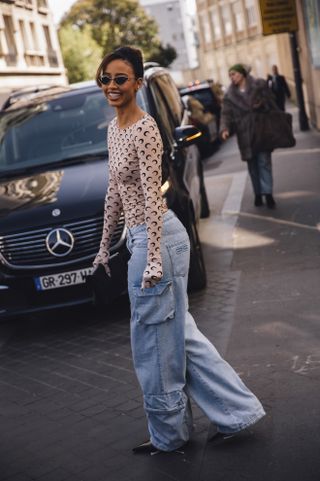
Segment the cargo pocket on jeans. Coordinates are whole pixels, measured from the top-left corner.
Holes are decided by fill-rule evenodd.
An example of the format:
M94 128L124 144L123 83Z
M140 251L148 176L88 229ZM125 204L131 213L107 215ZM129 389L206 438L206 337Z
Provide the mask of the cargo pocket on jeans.
M185 394L181 391L173 391L173 392L161 394L153 394L144 395L144 404L145 410L149 413L164 414L168 413L172 414L180 411L185 408L186 403L187 399Z
M174 318L175 312L175 304L172 283L171 281L165 283L161 282L153 287L142 289L139 287L133 287L135 301L134 302L134 319L139 323L147 325L158 324Z

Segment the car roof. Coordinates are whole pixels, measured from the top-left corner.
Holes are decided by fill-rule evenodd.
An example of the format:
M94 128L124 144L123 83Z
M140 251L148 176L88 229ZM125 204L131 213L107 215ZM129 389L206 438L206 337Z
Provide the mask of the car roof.
M183 95L189 94L193 92L210 89L211 92L211 87L209 83L207 82L202 82L200 83L196 83L189 86L184 87L180 88L179 89L180 94Z
M100 89L99 88L94 80L89 80L66 85L68 86L48 85L41 85L25 88L15 90L5 101L0 110L3 111L13 110L30 106L54 99L60 96L62 97L72 95L76 95L80 92L89 92ZM154 77L159 75L168 74L168 70L154 63L146 68L144 78L147 83Z
M51 86L39 89L36 86L33 90L31 89L25 90L23 89L15 91L12 97L9 97L2 106L1 111L10 111L39 104L60 97L65 97L79 94L79 91L84 92L89 92L100 89L93 80L88 82L82 82L65 86Z

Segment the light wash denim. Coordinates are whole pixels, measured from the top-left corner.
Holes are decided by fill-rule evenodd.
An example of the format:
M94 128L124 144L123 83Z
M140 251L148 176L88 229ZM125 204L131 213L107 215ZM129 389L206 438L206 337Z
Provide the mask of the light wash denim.
M128 230L128 247L131 253L128 269L128 283L131 308L131 340L134 365L138 379L142 389L151 442L160 450L171 451L180 447L189 439L193 428L193 422L189 396L194 400L221 432L236 432L254 423L265 414L262 406L256 397L244 384L228 363L222 359L216 349L198 329L188 309L187 285L190 248L188 235L184 227L171 210L164 215L161 249L163 265L163 279L153 288L141 289L142 276L147 260L147 235L144 223Z
M261 152L254 155L252 159L248 160L248 169L252 183L253 188L255 195L272 194L273 190L273 182L272 169L271 152Z

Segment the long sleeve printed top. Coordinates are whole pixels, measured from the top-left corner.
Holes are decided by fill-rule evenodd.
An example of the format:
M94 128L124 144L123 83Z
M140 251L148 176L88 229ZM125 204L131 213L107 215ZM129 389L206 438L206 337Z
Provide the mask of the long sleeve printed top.
M147 264L143 274L142 287L150 287L162 278L162 264L160 246L163 214L167 209L165 202L161 194L161 183L162 179L161 166L163 147L161 137L156 122L147 112L142 118L127 128L118 128L116 117L110 122L108 131L109 167L109 184L105 202L103 235L101 241L98 257L106 264L109 258L109 249L112 235L123 210L127 227L131 228L142 223L146 223L147 233Z

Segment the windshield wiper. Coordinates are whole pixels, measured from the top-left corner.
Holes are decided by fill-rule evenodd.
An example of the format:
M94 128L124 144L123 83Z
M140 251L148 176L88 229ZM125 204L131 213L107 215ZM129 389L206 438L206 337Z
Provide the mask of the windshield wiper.
M58 160L53 162L53 164L60 163L67 163L70 161L79 161L84 162L87 160L103 159L107 159L108 158L108 154L107 150L103 151L99 151L101 152L83 154L79 155L79 154L72 156L64 157Z
M14 177L34 172L38 172L43 170L47 170L53 167L62 166L78 163L84 163L91 160L96 160L103 159L107 160L108 156L108 152L106 150L100 152L78 155L68 157L64 157L51 162L27 166L22 168L15 169L3 171L0 170L0 178L6 178L14 176Z

